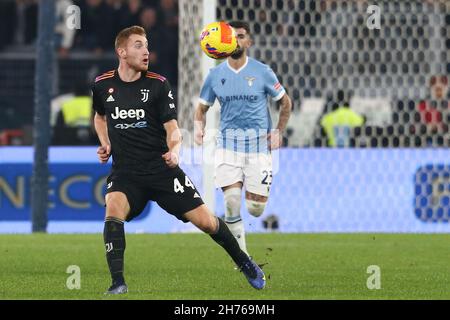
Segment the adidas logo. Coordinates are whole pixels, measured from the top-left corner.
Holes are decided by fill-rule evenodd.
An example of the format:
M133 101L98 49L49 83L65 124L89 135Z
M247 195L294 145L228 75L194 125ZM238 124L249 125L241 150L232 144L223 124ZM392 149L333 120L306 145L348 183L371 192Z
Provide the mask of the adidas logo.
M114 102L115 100L111 94L107 99L106 102Z
M197 192L194 194L194 198L200 198L199 194Z

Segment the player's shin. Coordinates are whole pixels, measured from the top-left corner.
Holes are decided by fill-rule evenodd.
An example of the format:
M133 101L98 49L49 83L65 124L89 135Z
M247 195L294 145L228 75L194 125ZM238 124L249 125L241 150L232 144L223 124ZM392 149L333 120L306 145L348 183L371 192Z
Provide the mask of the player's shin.
M248 255L248 252L246 246L245 233L244 224L241 217L240 213L241 205L241 188L231 188L224 191L224 197L226 210L225 213L225 222L232 233L238 242L241 249Z
M114 284L123 284L124 282L123 272L124 268L124 253L126 245L125 238L124 227L124 223L122 220L112 217L108 217L105 219L104 232L104 240L106 252L106 257L113 283Z
M216 233L210 234L211 238L226 250L237 266L242 266L249 259L247 254L243 251L241 249L236 239L230 231L224 221L217 217L218 227Z
M227 225L230 231L236 239L241 249L248 255L249 255L246 245L245 233L244 224L242 220L232 223L226 222Z

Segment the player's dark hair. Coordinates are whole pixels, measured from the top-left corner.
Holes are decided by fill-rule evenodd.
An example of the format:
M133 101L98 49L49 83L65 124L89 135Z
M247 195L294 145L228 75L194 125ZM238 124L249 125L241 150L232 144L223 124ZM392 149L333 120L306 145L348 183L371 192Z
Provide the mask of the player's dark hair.
M230 26L236 29L238 28L242 28L242 29L246 30L246 31L249 36L251 35L250 28L249 24L247 22L235 20L228 23Z
M147 36L146 35L145 29L140 26L131 26L120 31L116 37L115 42L115 47L116 51L119 47L123 46L131 35L135 34L143 36Z

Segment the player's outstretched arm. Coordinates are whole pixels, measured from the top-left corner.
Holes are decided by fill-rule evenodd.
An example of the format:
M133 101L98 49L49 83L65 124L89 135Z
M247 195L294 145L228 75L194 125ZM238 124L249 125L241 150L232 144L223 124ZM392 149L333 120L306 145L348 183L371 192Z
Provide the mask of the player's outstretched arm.
M101 163L106 163L108 160L111 154L110 140L109 140L107 128L106 115L99 115L97 112L94 117L94 123L95 129L101 145L97 150L97 152L99 159Z
M179 154L181 146L182 141L182 137L181 132L177 124L177 120L173 119L164 123L164 127L166 131L166 137L167 144L169 151L162 156L168 166L172 168L177 166L179 163Z
M270 141L270 145L271 149L276 149L282 146L282 135L286 127L291 113L292 107L292 102L290 98L286 92L278 102L280 109L279 120L277 125L276 130L269 135Z
M209 109L209 106L199 103L197 107L195 112L194 123L194 136L195 142L197 145L201 145L203 143L204 129L206 125L206 114Z

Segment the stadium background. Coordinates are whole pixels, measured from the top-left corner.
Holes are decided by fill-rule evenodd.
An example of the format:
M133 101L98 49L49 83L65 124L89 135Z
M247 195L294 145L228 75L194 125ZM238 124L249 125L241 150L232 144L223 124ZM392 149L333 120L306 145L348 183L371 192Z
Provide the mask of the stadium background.
M450 34L450 5L448 1L364 1L300 0L296 1L256 0L217 0L216 19L244 19L250 23L254 40L250 55L271 66L293 99L294 109L284 141L285 146L276 155L278 169L267 209L262 218L254 219L242 210L247 230L261 232L449 232L450 182L448 121L450 116L448 89ZM82 11L81 30L59 34L63 40L57 49L58 58L54 65L53 146L50 152L51 184L48 232L102 232L103 208L100 201L101 180L109 169L96 163L95 138L86 127L68 128L57 122L62 97L88 85L97 74L115 67L116 61L112 48L114 35L121 27L139 23L148 29L152 56L151 70L166 75L177 93L180 125L187 133L192 132L194 107L203 77L198 35L203 23L202 4L185 0L125 1L57 1L60 23L64 24L64 6L77 3ZM36 1L0 1L0 172L0 233L30 232L30 179L32 158L32 128L34 92ZM128 232L167 232L194 231L191 226L181 224L153 204L142 218L127 225ZM342 125L334 129L335 145L331 146L321 124L322 117L345 104L365 118L363 125ZM202 166L189 139L185 139L183 167L202 191ZM367 7L375 3L381 8L381 29L369 29ZM221 196L216 192L216 214L223 215ZM276 105L271 105L274 122L277 118Z

